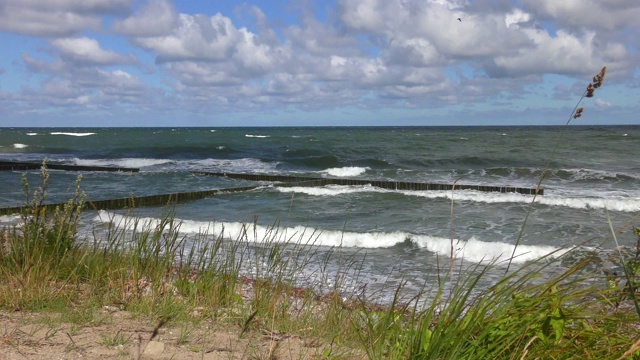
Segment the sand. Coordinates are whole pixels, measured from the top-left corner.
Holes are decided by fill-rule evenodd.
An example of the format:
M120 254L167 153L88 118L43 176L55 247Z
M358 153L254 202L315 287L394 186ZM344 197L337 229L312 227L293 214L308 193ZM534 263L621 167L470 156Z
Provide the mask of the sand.
M340 358L354 358L352 354L339 355L330 346L323 344L317 339L303 339L293 334L285 334L263 330L250 330L241 335L241 327L231 325L211 319L204 319L196 324L168 324L156 330L158 324L148 319L134 318L131 313L106 307L88 325L79 325L62 321L52 313L10 312L0 312L0 360L27 359L194 359L320 359L325 352L331 351Z

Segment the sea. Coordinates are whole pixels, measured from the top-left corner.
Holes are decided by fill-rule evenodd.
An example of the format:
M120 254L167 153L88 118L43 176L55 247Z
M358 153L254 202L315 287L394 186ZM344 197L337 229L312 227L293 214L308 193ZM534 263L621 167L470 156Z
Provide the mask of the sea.
M249 191L226 193L171 206L172 216L181 223L180 236L188 243L217 238L229 242L241 242L257 253L266 247L306 245L288 255L304 257L304 265L295 270L296 286L312 287L319 292L339 291L347 296L358 294L384 303L401 293L409 298L442 282L444 272L457 277L467 272L490 268L478 286L484 288L509 272L544 256L554 272L587 257L598 258L595 272L616 266L615 257L619 248L635 251L637 239L631 228L640 223L640 126L566 126L556 127L411 127L135 128L0 128L0 161L41 162L46 158L49 164L138 168L140 172L65 171L51 169L46 202L64 202L73 194L78 176L82 176L80 185L88 200L98 200L260 185ZM278 187L271 183L201 175L193 172L219 172L452 184L461 184L534 188L539 185L544 191L543 196L458 189L421 191L384 189L366 184L347 186L334 185ZM98 241L109 224L123 224L134 219L153 223L167 213L167 205L134 209L86 211L81 226L90 241ZM15 207L25 203L22 179L25 175L32 190L41 185L40 170L20 171L0 171L0 207ZM260 276L257 261L248 261L242 270L248 276ZM0 216L0 225L16 223L18 215Z

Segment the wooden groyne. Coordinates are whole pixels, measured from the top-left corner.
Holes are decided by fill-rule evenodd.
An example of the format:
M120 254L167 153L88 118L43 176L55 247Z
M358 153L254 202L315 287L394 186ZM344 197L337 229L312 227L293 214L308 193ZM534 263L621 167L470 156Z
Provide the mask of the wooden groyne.
M46 169L73 171L93 171L124 172L139 172L139 169L135 168L110 167L102 166L91 166L69 165L46 163ZM18 162L0 161L0 171L7 171L30 170L37 170L42 168L42 163Z
M368 185L391 190L452 190L453 184L441 184L395 181L314 177L304 177L279 175L211 172L192 172L192 174L211 176L217 176L243 180L266 182L274 183L273 186L291 187L298 186L313 187L331 185ZM83 207L87 209L100 210L120 209L153 206L163 206L215 196L226 193L232 193L253 190L261 185L251 186L166 194L119 198L84 202ZM473 190L487 192L514 193L531 195L536 194L536 188L525 188L506 186L492 186L456 184L454 189L463 190ZM22 212L24 207L13 207L9 208L0 208L0 215L8 215ZM63 202L43 205L48 209L65 206ZM102 171L91 167L81 167L73 166L73 170L80 170L77 168L85 168L89 171ZM543 189L537 190L538 195L543 195ZM116 167L105 171L118 171ZM47 168L54 168L51 164L47 164ZM38 165L32 169L39 169L42 165ZM127 171L137 171L137 169L127 169ZM6 162L0 162L3 166Z
M236 179L255 181L276 182L275 186L314 186L337 185L369 185L381 188L395 190L413 190L418 191L441 190L452 190L453 186L452 184L429 183L394 181L338 178L308 177L287 176L283 175L254 174L234 173L207 172L192 172L193 174L224 177ZM485 192L516 193L530 195L538 194L543 195L544 189L515 187L511 186L496 186L480 185L456 184L454 189L463 190L473 190Z
M227 193L242 192L255 189L261 186L250 186L246 187L240 187L224 189L219 189L189 192L154 195L92 201L86 201L82 204L85 209L98 210L124 209L131 208L153 206L163 206L205 198ZM24 207L12 207L10 208L0 208L0 215L8 215L20 213L24 210ZM49 211L53 210L57 207L62 208L66 203L54 203L42 205Z

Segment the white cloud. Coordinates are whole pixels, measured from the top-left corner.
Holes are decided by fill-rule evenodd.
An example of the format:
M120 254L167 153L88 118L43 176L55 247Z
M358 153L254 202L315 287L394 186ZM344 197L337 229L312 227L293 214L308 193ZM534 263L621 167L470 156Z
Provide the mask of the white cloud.
M498 13L480 14L466 13L464 8L458 2L442 1L411 1L395 0L362 2L354 0L341 0L340 5L340 17L351 31L371 33L382 36L390 46L389 58L398 61L398 56L405 55L412 59L403 63L426 65L436 60L435 66L441 62L441 56L457 58L482 57L489 57L507 53L514 48L528 45L528 40L511 25L524 21L527 15L523 12L506 14Z
M623 81L639 69L634 46L637 22L631 18L639 7L636 0L590 0L578 1L524 0L517 2L506 0L337 0L337 6L320 15L314 14L308 2L294 4L295 22L283 13L275 19L271 8L268 17L258 6L242 5L233 13L220 13L218 7L179 3L168 0L139 0L135 12L130 13L132 0L23 0L0 0L0 30L45 37L41 42L51 45L22 51L23 63L30 72L41 74L42 84L27 89L34 109L37 101L58 106L108 109L117 105L147 108L148 104L187 109L203 114L215 107L216 111L228 111L288 108L303 110L348 106L363 108L429 108L473 102L493 101L497 104L522 95L529 85L543 81L549 72L586 81L605 64L609 67L608 80ZM558 97L568 89L556 88Z
M505 15L505 24L507 28L514 27L518 28L520 23L525 23L529 22L532 18L530 14L525 12L520 9L512 9L514 10Z
M384 17L385 12L381 11L393 1L377 0L363 0L361 1L341 1L339 2L341 17L342 21L349 27L358 31L371 32L376 32L386 27ZM398 16L401 15L397 13L394 15Z
M15 32L28 35L54 37L72 35L84 29L100 30L102 22L102 16L112 14L118 14L128 11L131 0L86 0L81 1L69 0L49 0L45 1L35 0L1 0L0 5L0 30Z
M59 51L61 57L75 63L93 65L131 64L137 62L134 56L126 56L110 51L103 50L97 40L84 37L79 38L65 38L55 39L51 41L52 45Z
M180 14L175 27L171 29L171 33L165 36L134 36L134 42L147 49L157 54L160 61L197 60L221 60L229 58L235 50L238 43L246 40L233 25L230 19L218 13L211 17L203 15L194 15Z
M602 48L597 47L595 43L596 33L592 31L585 32L582 36L573 35L563 30L559 30L554 38L547 31L529 29L523 31L533 42L536 46L519 49L517 55L507 56L499 56L495 58L495 64L502 74L508 76L522 76L528 74L542 74L546 73L567 74L589 74L595 71L605 64L615 67L627 57L626 50L615 44ZM607 58L605 61L605 53Z
M138 37L148 37L169 35L173 29L178 23L178 15L176 10L171 2L164 0L151 0L143 6L139 12L132 16L120 21L114 22L113 29L120 33Z
M603 110L608 108L612 106L612 103L606 101L599 98L598 97L595 101L596 108Z
M640 27L638 20L640 17L640 3L636 0L564 0L560 1L556 0L522 0L523 5L531 12L538 14L560 24L590 28L601 28L611 30L618 28L631 27Z

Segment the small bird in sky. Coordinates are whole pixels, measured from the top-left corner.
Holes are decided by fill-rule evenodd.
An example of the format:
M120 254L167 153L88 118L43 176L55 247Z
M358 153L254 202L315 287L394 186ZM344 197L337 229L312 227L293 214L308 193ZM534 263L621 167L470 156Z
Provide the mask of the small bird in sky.
M461 18L457 18L457 20L461 22L462 21Z

